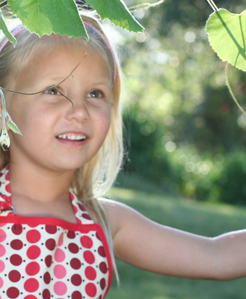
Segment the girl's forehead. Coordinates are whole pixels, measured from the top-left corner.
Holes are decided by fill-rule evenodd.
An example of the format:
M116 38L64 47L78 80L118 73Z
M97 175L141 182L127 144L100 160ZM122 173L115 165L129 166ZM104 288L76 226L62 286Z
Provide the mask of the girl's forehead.
M50 84L54 85L58 83L68 76L72 77L79 76L81 81L87 82L88 76L91 76L91 80L99 81L98 80L110 82L112 81L111 74L106 62L104 60L96 51L87 47L72 47L69 49L66 47L60 47L46 53L39 53L33 56L31 63L30 62L17 77L17 86L14 88L23 89L27 85L30 89L32 85L43 84L43 81L50 80Z
M47 44L47 47L42 48L38 48L33 53L31 61L27 65L27 70L31 68L32 69L37 66L41 69L45 67L52 70L52 66L57 69L63 68L69 64L74 66L72 68L70 71L78 64L80 64L84 67L90 68L93 66L98 64L104 68L107 68L108 73L113 82L113 72L108 61L107 57L97 49L89 44L91 43L86 44L85 45L83 41L77 42L72 39L64 43L52 45ZM90 64L86 63L90 59Z

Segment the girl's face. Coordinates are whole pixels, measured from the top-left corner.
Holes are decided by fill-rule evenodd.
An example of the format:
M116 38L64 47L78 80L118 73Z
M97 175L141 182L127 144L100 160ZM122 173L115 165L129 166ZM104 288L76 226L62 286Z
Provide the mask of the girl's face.
M101 147L109 129L110 123L112 100L112 84L107 65L99 55L86 47L68 49L61 46L51 55L43 57L36 57L32 64L19 75L11 87L15 90L29 93L39 91L55 85L68 76L77 65L79 65L67 79L58 86L59 90L71 100L73 104L53 88L47 91L34 95L23 95L10 93L6 94L7 109L13 120L22 132L23 136L9 132L11 140L10 153L12 163L28 163L35 167L42 167L58 171L73 170L82 166L94 156Z

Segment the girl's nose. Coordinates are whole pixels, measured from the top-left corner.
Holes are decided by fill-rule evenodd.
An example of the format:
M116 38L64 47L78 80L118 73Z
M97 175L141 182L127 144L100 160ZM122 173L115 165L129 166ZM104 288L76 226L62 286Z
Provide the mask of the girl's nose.
M78 122L82 122L87 121L90 117L89 109L88 108L86 104L82 100L74 101L72 99L72 103L74 104L71 104L67 112L67 116L69 120L74 119L78 121Z

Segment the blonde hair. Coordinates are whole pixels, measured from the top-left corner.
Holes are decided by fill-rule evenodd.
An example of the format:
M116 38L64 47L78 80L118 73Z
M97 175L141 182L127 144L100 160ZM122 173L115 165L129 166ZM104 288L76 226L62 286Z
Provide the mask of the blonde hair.
M112 185L117 175L121 165L123 155L122 132L122 121L119 101L120 95L120 70L115 55L113 56L108 40L103 31L98 21L92 17L83 15L82 19L91 26L85 25L89 38L87 46L96 51L104 60L109 68L112 79L112 87L113 97L111 122L109 130L103 145L95 156L82 167L76 170L71 183L71 187L96 222L100 223L104 231L108 241L117 278L118 278L113 252L113 243L109 225L108 218L104 209L97 199L105 195ZM7 43L3 48L0 54L0 86L7 88L13 81L16 75L24 69L29 66L32 59L38 55L49 55L58 46L62 44L68 47L75 46L83 47L86 41L82 38L78 39L53 34L50 36L44 36L40 38L35 34L24 29L16 34L17 46L14 48L11 43ZM8 151L0 153L0 168L6 167L10 160L10 156ZM15 29L22 25L18 23ZM116 67L116 75L115 72L115 65Z

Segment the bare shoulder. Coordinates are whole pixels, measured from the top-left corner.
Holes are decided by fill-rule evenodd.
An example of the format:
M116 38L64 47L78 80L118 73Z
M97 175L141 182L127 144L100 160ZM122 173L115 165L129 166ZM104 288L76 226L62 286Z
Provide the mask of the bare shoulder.
M102 205L104 208L110 219L116 218L127 217L135 213L139 213L127 205L117 201L104 198L100 198L99 201Z
M141 215L135 210L127 205L114 200L104 199L106 198L100 198L99 201L101 203L105 210L109 220L111 228L113 238L124 226L125 224L130 222L139 217L136 217Z
M108 199L104 198L99 198L99 201L105 209L107 213L115 213L120 212L134 210L128 206L127 205L122 203L115 200Z
M119 230L121 226L121 221L120 219L124 209L126 209L126 206L116 201L103 198L100 198L99 201L102 205L107 215L109 222L111 230L112 237L114 240L114 237L117 233Z

